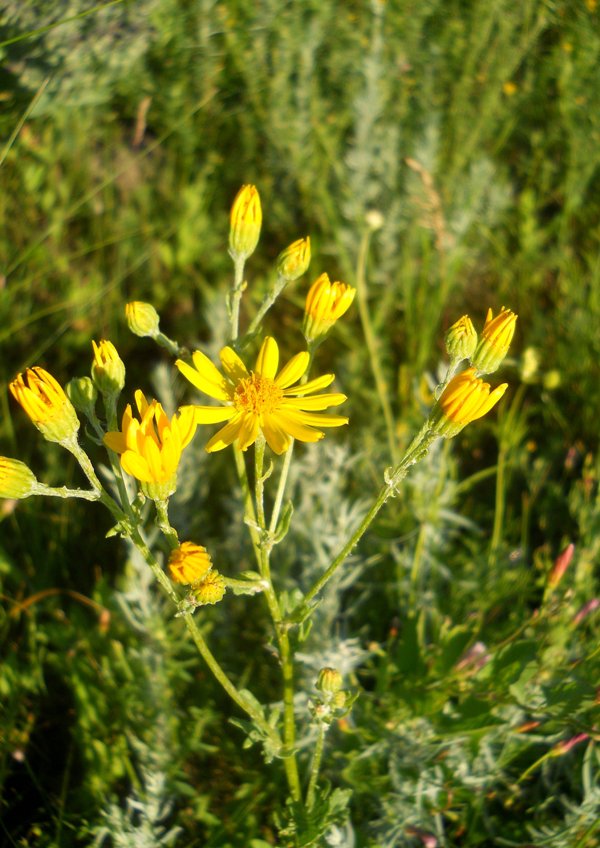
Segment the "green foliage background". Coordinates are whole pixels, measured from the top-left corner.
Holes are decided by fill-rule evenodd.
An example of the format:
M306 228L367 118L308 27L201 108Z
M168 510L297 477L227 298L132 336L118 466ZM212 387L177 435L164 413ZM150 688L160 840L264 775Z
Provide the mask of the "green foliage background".
M325 775L333 786L352 790L349 820L311 844L347 846L595 846L600 844L598 767L598 612L574 622L578 610L598 596L600 359L600 13L595 0L407 0L334 2L267 0L142 0L97 6L87 0L5 1L0 10L0 313L1 453L25 460L46 483L80 485L79 474L58 447L45 445L9 398L6 383L24 366L41 363L63 383L90 370L90 339L111 338L128 366L128 392L139 385L176 405L186 390L165 353L127 333L122 306L128 299L151 300L168 335L214 354L226 337L224 298L232 273L226 250L229 205L241 183L256 183L263 199L264 225L259 250L249 263L246 313L262 299L278 252L296 238L310 233L314 259L310 270L352 283L367 212L381 212L384 226L374 234L368 264L369 301L401 445L419 427L447 327L467 310L479 326L489 306L507 305L520 315L512 356L499 375L511 385L499 411L436 450L413 473L326 595L298 665L305 740L312 739L305 703L322 664L338 664L361 694L350 717L329 735ZM285 802L278 762L268 767L228 721L237 712L217 688L134 554L105 536L110 521L93 505L32 499L0 508L1 846L160 845L262 848L280 844L276 826ZM324 567L377 489L389 459L385 429L356 310L337 327L316 365L333 369L348 398L351 425L316 447L298 451L293 480L296 509L289 543L279 555L279 586L307 585ZM181 534L203 543L230 574L251 564L228 457L205 457L199 435L187 458L172 517ZM229 671L271 701L280 697L260 599L232 598L201 616L211 643ZM298 351L305 280L286 291L267 324L288 354ZM555 593L544 592L552 562L570 541L577 546L570 568ZM554 747L580 734L587 736L564 753Z

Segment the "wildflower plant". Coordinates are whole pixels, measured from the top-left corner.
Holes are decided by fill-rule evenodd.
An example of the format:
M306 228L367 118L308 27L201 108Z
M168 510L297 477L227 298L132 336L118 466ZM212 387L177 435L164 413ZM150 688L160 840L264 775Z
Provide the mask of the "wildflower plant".
M228 298L229 342L220 352L218 365L200 348L191 353L159 331L159 315L151 304L135 301L126 305L125 316L132 333L155 340L177 358L172 364L190 384L189 401L169 416L158 399L149 398L141 387L133 391L134 404L121 402L126 380L126 367L111 341L93 342L91 376L72 379L66 392L51 374L36 366L17 376L10 387L15 398L46 440L56 442L75 456L89 483L89 489L52 488L40 483L25 463L0 456L0 497L20 498L38 495L82 498L102 502L114 519L113 535L119 535L136 548L184 624L203 661L246 718L238 723L250 742L261 742L267 762L283 766L290 798L289 820L280 833L295 845L309 845L343 821L348 792L330 790L320 777L328 727L349 714L357 694L346 682L340 670L324 664L306 697L298 698L298 648L324 591L388 500L396 494L410 469L425 457L435 440L452 438L467 425L490 412L505 393L506 382L493 389L480 375L494 372L505 358L515 329L516 316L505 308L494 318L490 311L479 340L469 316L464 316L448 331L447 346L450 363L445 379L434 391L434 404L417 435L390 468L381 470L381 486L336 552L306 590L284 591L277 578L276 548L285 542L293 515L293 505L285 498L296 441L316 444L334 429L353 425L348 415L330 412L346 403L346 395L333 386L335 374L322 373L315 362L317 351L351 307L357 290L322 273L307 290L303 323L290 345L296 352L282 366L278 341L262 331L262 320L287 285L298 286L310 263L310 239L301 237L281 252L276 263L276 280L244 334L240 333L240 308L246 286L244 266L259 244L263 208L256 187L248 184L239 191L231 209L229 247L235 274ZM243 499L245 524L255 559L255 570L227 575L227 563L216 562L201 540L181 540L169 517L169 501L177 488L177 472L184 450L201 433L208 454L226 450L234 463ZM227 593L262 597L271 620L280 669L280 702L268 705L228 676L206 640L201 607L224 602ZM107 451L113 481L108 491L79 441L80 423L77 410L86 421L85 432ZM313 723L312 754L298 744L297 729L300 718ZM246 351L253 344L255 358Z

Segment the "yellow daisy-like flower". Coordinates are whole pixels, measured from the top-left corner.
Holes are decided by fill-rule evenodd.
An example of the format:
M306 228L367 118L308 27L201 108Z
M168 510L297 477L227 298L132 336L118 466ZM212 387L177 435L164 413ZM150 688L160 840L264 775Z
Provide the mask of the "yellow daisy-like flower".
M167 498L174 492L176 484L176 474L182 451L192 439L196 429L195 410L191 407L183 407L170 421L160 403L153 399L149 404L141 390L136 390L135 397L139 420L133 416L131 404L127 406L123 415L121 431L107 433L104 438L105 445L120 455L120 460L123 470L141 482L143 491L151 498L159 500Z
M431 417L432 428L441 436L450 438L457 434L464 426L481 417L491 410L503 395L509 384L503 383L492 391L490 384L475 376L476 369L471 367L452 378L441 395Z
M245 450L255 442L261 432L272 450L279 455L288 449L292 438L307 442L317 442L325 436L319 427L337 427L348 423L348 418L320 412L344 402L347 396L340 393L330 393L306 397L332 384L335 375L327 374L301 385L296 385L306 371L310 358L308 352L297 353L279 372L279 348L274 338L266 337L259 352L254 371L249 371L232 347L224 347L219 355L224 374L199 350L193 354L193 367L179 359L176 364L183 375L200 391L224 403L223 407L195 406L197 423L209 424L228 421L205 445L208 452L218 451L237 441L240 449Z
M51 374L40 367L27 368L25 374L19 374L9 385L10 391L34 424L47 440L66 445L76 438L79 427L79 421L73 406L60 385Z
M206 548L189 541L184 541L171 554L169 560L169 570L174 581L184 585L193 584L205 578L212 567L211 557Z

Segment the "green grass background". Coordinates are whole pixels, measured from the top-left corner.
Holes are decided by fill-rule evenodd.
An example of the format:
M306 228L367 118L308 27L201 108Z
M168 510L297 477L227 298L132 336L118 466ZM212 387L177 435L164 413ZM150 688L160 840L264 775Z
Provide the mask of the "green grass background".
M111 338L128 366L128 392L139 386L172 404L190 396L165 353L127 333L122 307L130 299L151 300L168 335L214 354L226 338L224 298L233 274L226 250L229 206L241 183L256 183L264 205L261 245L249 264L244 323L268 286L277 253L292 240L310 233L314 258L308 278L288 289L265 324L289 355L301 348L300 322L307 283L322 271L352 284L368 212L382 214L368 257L369 304L401 446L422 421L431 379L443 360L443 331L466 311L480 327L488 307L508 306L520 315L511 355L497 376L511 385L498 411L432 452L407 480L326 596L297 666L302 690L310 695L318 667L336 661L361 693L350 718L329 735L324 776L332 785L351 790L350 819L316 844L347 846L599 846L599 751L589 737L561 756L545 756L576 734L598 735L598 612L575 624L575 614L599 594L600 250L600 10L594 0L407 0L336 2L265 0L141 0L96 7L86 0L5 1L0 9L0 452L26 461L48 484L82 484L70 458L41 438L9 397L7 383L23 366L42 364L62 382L89 372L92 339ZM106 535L111 523L96 505L31 499L0 509L0 761L2 846L159 845L261 848L275 844L284 802L280 762L267 767L227 719L238 714L211 679L132 552ZM376 492L389 459L384 423L356 308L317 355L318 370L333 369L349 400L350 427L297 454L293 482L296 511L289 541L274 563L280 588L310 584ZM221 569L231 574L251 563L229 457L205 457L200 435L190 451L172 513L180 533L210 547ZM268 701L280 697L261 599L230 598L200 618L225 668ZM572 564L557 590L543 601L552 561L570 541L577 545ZM486 663L458 663L479 642ZM297 705L306 738L310 738L305 696Z

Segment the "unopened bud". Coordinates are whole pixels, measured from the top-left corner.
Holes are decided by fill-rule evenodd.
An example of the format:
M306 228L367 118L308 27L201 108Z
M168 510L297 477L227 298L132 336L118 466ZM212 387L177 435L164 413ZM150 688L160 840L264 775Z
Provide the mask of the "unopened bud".
M196 604L201 605L213 605L222 600L226 590L226 584L224 579L220 573L213 569L198 583L193 586L192 595Z
M277 274L287 282L294 281L303 275L308 269L311 259L310 237L302 239L298 239L281 252L277 260Z
M449 358L453 363L457 363L465 359L469 359L473 354L477 345L477 335L469 315L464 315L450 327L446 335L446 348Z
M258 191L254 185L244 185L239 191L233 203L230 216L229 250L231 255L235 258L248 258L255 250L259 239L262 222L262 210Z
M94 411L95 406L98 394L96 387L90 377L82 377L78 378L74 378L66 385L65 390L68 397L76 410L88 415Z
M126 304L125 311L127 323L131 332L140 337L149 337L153 338L159 335L159 316L155 308L149 303L138 301L134 301Z
M326 667L320 670L316 684L316 688L321 692L325 694L332 695L340 692L343 684L343 679L341 674L336 668Z
M94 355L91 371L92 378L99 391L104 395L118 395L123 389L125 382L125 366L115 347L110 341L102 340L97 344L92 340Z
M6 457L0 457L0 498L13 499L24 499L35 493L38 485L38 481L33 473L26 464L20 461Z

